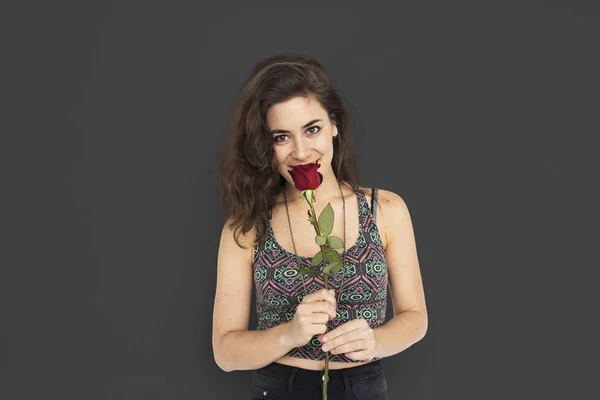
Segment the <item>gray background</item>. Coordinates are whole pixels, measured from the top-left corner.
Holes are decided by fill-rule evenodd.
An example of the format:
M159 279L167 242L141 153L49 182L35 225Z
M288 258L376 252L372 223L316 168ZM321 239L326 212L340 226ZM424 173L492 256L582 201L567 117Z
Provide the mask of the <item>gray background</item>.
M344 2L334 5L274 2L208 5L195 1L3 2L2 11L2 100L2 222L0 399L246 399L249 395L252 371L222 372L214 362L211 344L212 310L222 212L214 188L215 167L227 117L243 79L257 60L281 52L298 52L317 57L330 70L356 117L360 131L359 160L362 185L395 191L406 201L413 220L430 319L427 336L408 350L383 360L391 399L600 399L596 281L592 276L597 268L597 148L590 144L598 134L600 14L592 1L508 1L443 1L391 3Z

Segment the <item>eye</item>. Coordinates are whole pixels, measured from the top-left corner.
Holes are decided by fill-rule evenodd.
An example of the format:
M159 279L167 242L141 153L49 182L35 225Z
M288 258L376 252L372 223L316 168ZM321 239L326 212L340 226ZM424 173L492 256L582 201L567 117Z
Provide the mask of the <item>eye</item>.
M282 137L287 137L287 135L277 135L279 136L275 136L273 139L273 141L278 142L282 142L281 140L277 140Z
M319 129L315 132L312 132L312 134L315 134L319 132L320 131L320 127L315 125L316 126L312 126L306 130L309 131L314 128Z

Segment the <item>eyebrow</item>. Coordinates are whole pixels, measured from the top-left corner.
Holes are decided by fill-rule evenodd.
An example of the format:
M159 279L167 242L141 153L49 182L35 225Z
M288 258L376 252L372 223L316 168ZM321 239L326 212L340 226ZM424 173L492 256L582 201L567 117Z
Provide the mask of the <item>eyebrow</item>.
M305 124L302 128L304 129L317 122L322 121L321 119L315 119ZM271 132L272 134L285 133L290 133L290 132L286 130L276 129Z

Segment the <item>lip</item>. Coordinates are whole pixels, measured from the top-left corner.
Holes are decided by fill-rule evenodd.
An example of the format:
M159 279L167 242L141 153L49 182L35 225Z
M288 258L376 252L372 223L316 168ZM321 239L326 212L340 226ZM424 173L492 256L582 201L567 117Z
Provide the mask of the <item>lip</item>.
M317 168L318 170L321 166L320 159L314 162L311 162L303 164L299 164L290 166L292 168L294 168L298 166L303 165L316 164L314 163L319 164L319 167Z

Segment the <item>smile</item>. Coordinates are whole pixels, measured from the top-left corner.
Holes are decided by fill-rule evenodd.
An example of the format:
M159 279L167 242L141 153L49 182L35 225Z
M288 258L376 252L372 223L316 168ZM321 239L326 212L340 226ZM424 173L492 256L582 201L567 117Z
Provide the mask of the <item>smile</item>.
M318 169L322 166L320 162L320 159L316 161L303 164L292 165L289 167L293 168L298 166L299 165L306 165L311 164L318 163L319 165Z

